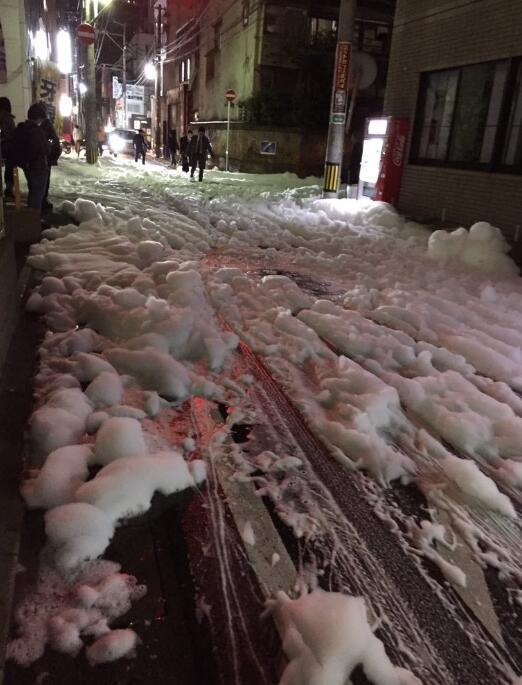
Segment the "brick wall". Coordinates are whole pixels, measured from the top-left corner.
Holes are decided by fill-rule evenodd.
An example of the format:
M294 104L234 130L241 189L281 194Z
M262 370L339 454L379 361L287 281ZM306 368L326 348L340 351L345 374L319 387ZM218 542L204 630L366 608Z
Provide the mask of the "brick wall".
M407 116L413 125L419 85L420 72L515 56L522 56L522 0L398 0L395 20L384 110L386 115ZM521 232L516 227L522 228L522 176L438 168L407 164L402 181L399 209L411 217L426 221L441 222L443 218L451 224L468 225L478 220L487 220L501 227L510 241Z

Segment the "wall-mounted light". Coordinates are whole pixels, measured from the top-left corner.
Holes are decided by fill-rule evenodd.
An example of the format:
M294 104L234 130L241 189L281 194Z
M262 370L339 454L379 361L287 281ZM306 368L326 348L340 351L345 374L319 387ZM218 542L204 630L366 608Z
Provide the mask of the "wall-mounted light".
M85 83L81 82L80 82L78 87L79 89L80 94L83 95L87 92L87 87Z
M48 60L50 52L49 48L48 37L47 33L44 28L40 27L34 35L33 40L33 44L35 57L43 61Z

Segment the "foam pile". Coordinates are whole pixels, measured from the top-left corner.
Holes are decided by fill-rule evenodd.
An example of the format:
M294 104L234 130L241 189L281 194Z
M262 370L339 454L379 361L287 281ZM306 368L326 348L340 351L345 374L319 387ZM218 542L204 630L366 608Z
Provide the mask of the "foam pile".
M505 254L511 249L499 229L486 222L479 222L472 225L469 231L462 227L449 233L442 230L435 231L430 237L428 244L428 253L433 259L444 263L459 262L480 270L485 273L494 273L504 277L518 274L519 270L513 260Z
M281 635L285 652L289 661L279 684L313 685L317 684L344 685L356 666L361 665L367 678L375 685L422 685L421 681L408 671L394 666L386 654L383 643L374 635L368 622L366 606L363 598L324 592L319 589L292 601L284 592L279 592L275 599L267 602L268 610L273 613Z

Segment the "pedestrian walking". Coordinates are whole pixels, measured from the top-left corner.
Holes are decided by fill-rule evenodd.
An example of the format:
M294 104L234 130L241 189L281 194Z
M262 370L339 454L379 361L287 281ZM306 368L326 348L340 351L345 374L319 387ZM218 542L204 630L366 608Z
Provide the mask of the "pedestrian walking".
M193 132L190 128L185 135L181 137L180 142L180 154L182 166L182 171L186 173L190 171L189 148L190 142L193 137Z
M171 166L174 167L176 166L176 157L179 147L177 139L176 130L172 129L169 134L168 141L169 154L171 159Z
M50 187L51 170L53 166L57 166L59 158L61 154L61 145L53 124L47 116L41 123L41 128L50 146L48 158L48 169L47 180L44 197L42 203L42 210L50 211L53 207L52 203L48 200L49 187ZM41 103L46 115L47 111L45 105Z
M48 181L49 159L51 152L51 145L40 125L47 117L46 109L41 103L35 103L29 108L26 121L17 125L13 139L13 160L15 165L23 169L27 181L29 193L27 203L29 207L41 211Z
M83 137L83 132L77 124L73 127L73 133L72 133L75 150L77 154L78 160L80 155L81 145L83 141L84 135Z
M199 127L197 137L193 137L189 145L189 155L191 163L191 170L190 177L191 181L194 181L194 175L196 168L199 168L199 182L202 182L207 159L208 155L214 156L212 147L209 139L206 135L206 131L204 127Z
M142 164L145 164L145 160L147 145L145 138L143 129L139 129L139 130L135 135L133 139L133 143L135 150L135 162L138 162L138 158L141 157L142 159Z
M100 124L97 129L97 137L98 155L101 156L103 155L103 146L105 142L105 132L104 127Z

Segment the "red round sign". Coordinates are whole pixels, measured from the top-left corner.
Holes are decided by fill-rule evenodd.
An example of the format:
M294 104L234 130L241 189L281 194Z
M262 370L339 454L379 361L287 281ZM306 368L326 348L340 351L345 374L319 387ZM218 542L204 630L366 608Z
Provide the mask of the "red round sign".
M81 23L77 28L77 36L80 43L87 46L94 44L95 40L95 33L94 29L91 25L86 23Z
M225 96L226 100L230 102L233 102L236 98L236 92L232 89L230 89L226 91Z

